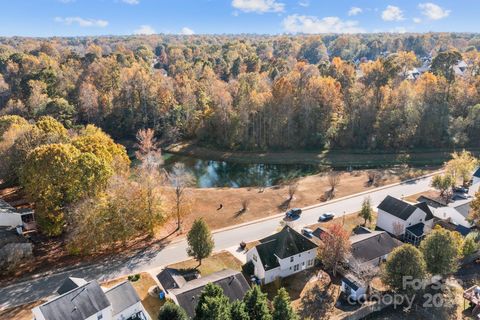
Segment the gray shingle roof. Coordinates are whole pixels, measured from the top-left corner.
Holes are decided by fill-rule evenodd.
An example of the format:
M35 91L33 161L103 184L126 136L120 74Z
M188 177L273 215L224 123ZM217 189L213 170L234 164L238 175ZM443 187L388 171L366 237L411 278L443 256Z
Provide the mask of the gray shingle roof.
M379 204L378 208L403 220L407 220L411 215L417 208L414 206L404 201L395 198L390 196L388 196Z
M365 262L382 257L383 256L390 253L393 249L403 244L402 242L392 237L386 232L382 231L383 232L373 232L370 234L364 234L351 237L352 244L351 245L351 253L353 258L362 263ZM357 237L358 241L354 241Z
M66 293L83 285L87 283L84 279L80 278L70 277L68 277L59 288L57 291L58 294L61 295Z
M193 318L199 297L206 284L213 283L221 287L225 295L229 298L231 302L235 300L241 300L250 287L242 274L236 270L226 269L207 276L187 282L182 288L170 290L170 294L175 295L178 303L187 313L191 317Z
M111 288L105 292L105 294L112 307L113 311L113 316L118 314L129 307L134 305L141 300L136 291L132 285L129 281L125 281Z
M426 221L430 220L434 218L433 214L430 209L427 203L428 202L420 202L414 205L414 206L418 208L419 208L426 213L426 217L425 219Z
M110 304L104 292L96 281L91 281L86 284L60 296L44 304L39 307L46 320L83 320L110 306Z
M288 226L285 226L280 232L260 240L260 244L256 246L256 248L265 270L269 270L278 267L279 265L277 257L283 259L318 247L316 244Z
M0 214L5 213L16 213L17 211L9 204L5 201L1 199L0 200Z
M186 282L185 278L176 270L171 268L166 268L160 272L157 276L157 278L164 289L164 290L168 291L171 289L181 288Z

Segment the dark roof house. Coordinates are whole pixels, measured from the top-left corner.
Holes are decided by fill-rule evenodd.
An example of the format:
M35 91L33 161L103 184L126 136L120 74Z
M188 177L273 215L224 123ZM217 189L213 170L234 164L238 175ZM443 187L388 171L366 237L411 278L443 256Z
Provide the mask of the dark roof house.
M86 284L87 282L83 279L82 278L68 277L59 288L57 291L58 294L61 295L66 293Z
M480 167L474 172L473 177L480 178Z
M286 225L280 232L259 240L260 244L256 246L258 253L264 267L265 271L278 267L279 265L278 259L284 259L289 257L318 247L317 245L290 227Z
M186 282L181 288L173 289L169 290L169 294L173 296L172 298L184 309L190 317L194 316L199 297L204 287L209 283L215 284L221 287L225 295L232 301L237 300L241 300L250 287L242 273L231 269L226 269L207 276Z
M157 276L157 278L161 284L164 289L164 290L168 291L171 289L181 288L186 282L185 278L175 269L170 268L166 268L160 272Z
M379 205L378 208L399 218L403 220L408 220L411 214L418 208L406 202L393 197L388 195Z
M350 238L351 244L351 252L352 258L361 263L373 261L383 257L388 254L394 249L404 243L390 236L387 232L381 231L374 231L369 234L365 234L355 235Z

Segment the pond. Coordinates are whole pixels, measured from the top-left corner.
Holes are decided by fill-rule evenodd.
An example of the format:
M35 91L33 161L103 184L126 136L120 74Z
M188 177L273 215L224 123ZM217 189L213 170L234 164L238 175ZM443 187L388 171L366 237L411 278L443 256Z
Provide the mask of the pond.
M286 177L298 177L317 173L322 170L316 165L265 164L259 163L248 164L223 161L206 160L185 156L164 153L164 168L168 171L172 168L175 163L182 163L185 167L196 179L197 187L203 188L218 187L232 187L236 188L243 187L269 187L281 183Z

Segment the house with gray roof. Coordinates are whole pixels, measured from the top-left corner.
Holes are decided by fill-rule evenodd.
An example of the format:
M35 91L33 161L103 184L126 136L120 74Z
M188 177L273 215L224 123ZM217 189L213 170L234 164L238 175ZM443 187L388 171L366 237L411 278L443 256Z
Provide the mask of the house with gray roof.
M32 309L33 317L34 320L152 320L145 310L137 293L129 281L125 281L108 289L104 289L95 281L87 282L80 278L68 278L57 291L59 295L47 302Z
M314 266L318 246L312 241L290 227L286 225L280 232L259 240L259 244L247 252L247 262L252 262L254 266L254 274L264 284L269 283L278 278L283 278L302 271Z
M162 286L167 293L167 296L186 311L189 317L193 318L195 314L195 310L199 300L199 298L204 288L208 283L212 283L222 288L224 294L229 298L230 302L237 300L242 300L244 296L250 287L247 281L241 272L230 269L224 269L224 270L211 274L207 276L188 281L174 281L162 272L158 277ZM170 276L172 274L171 269L167 271Z

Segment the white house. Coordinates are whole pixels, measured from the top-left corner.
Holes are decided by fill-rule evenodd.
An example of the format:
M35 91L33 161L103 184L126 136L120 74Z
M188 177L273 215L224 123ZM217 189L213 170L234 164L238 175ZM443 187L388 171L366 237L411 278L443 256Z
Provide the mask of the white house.
M61 286L64 289L72 285L72 290L60 295L45 303L32 309L34 320L152 320L145 310L137 293L129 281L125 281L107 290L103 290L96 280L84 283L76 278L66 280L70 282ZM83 284L78 287L77 284ZM59 289L59 292L63 291Z
M425 202L421 202L414 205L408 203L390 196L387 196L380 204L378 207L377 227L414 244L418 244L423 238L433 227L433 214L428 206Z
M30 230L35 228L33 221L34 221L33 216L33 211L23 212L19 212L2 199L0 199L0 227L8 227L17 228L19 234L21 234L23 230Z
M286 225L280 232L260 240L260 244L251 249L247 253L247 262L251 261L254 266L254 275L265 284L273 281L278 278L283 278L311 267L314 265L317 254L317 245L293 229Z
M358 232L350 237L351 247L351 255L348 260L349 271L342 279L341 290L351 299L356 301L367 293L367 285L361 281L357 275L365 270L373 270L378 271L378 267L382 262L386 260L390 252L404 243L392 237L386 231L371 231L368 229L360 227Z

